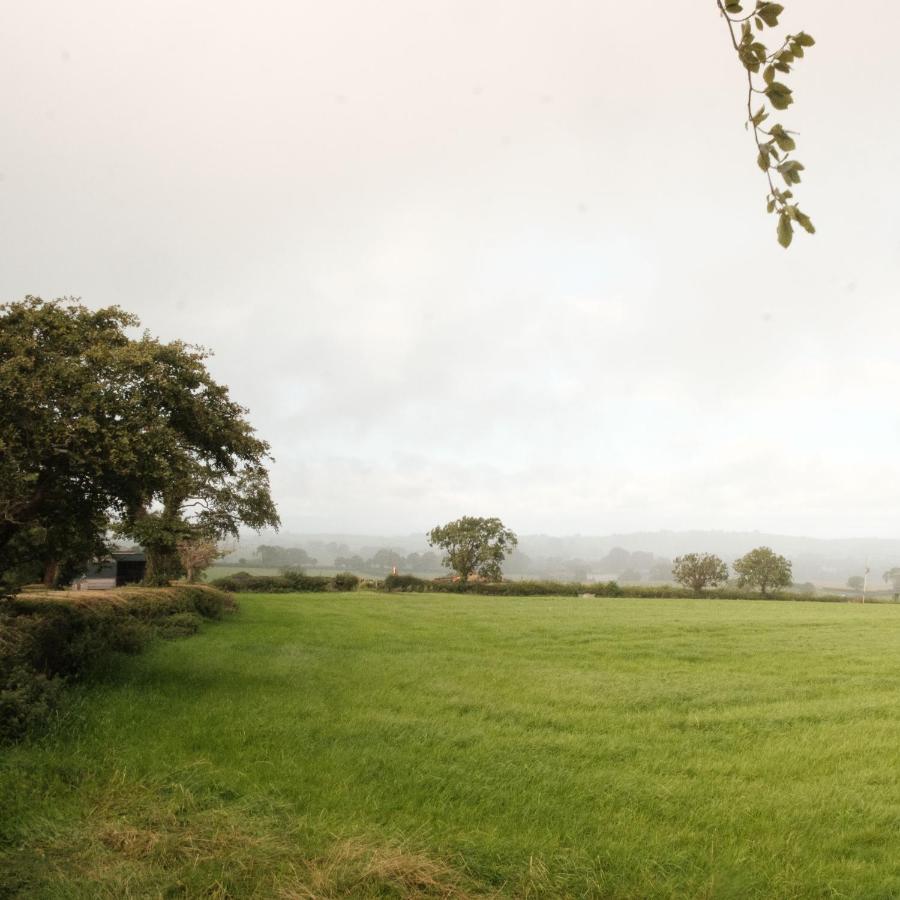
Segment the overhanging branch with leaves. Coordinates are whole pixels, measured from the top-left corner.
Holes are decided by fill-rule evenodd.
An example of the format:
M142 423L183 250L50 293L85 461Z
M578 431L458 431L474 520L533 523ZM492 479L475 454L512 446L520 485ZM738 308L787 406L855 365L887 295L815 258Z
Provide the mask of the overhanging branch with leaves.
M767 211L778 218L777 234L779 243L786 248L792 243L795 224L811 234L815 233L815 228L809 216L803 212L795 201L792 188L800 182L804 166L792 156L796 148L795 135L776 122L766 129L762 124L770 119L767 104L775 111L784 111L794 102L792 90L778 78L790 73L797 60L804 57L805 49L815 45L814 39L804 32L787 35L778 49L773 52L759 39L763 30L777 27L784 8L781 4L757 0L753 11L747 12L740 0L715 0L727 23L732 43L747 76L747 127L752 129L758 152L757 163L768 179ZM779 178L783 183L783 187L778 186ZM761 98L762 104L754 110Z

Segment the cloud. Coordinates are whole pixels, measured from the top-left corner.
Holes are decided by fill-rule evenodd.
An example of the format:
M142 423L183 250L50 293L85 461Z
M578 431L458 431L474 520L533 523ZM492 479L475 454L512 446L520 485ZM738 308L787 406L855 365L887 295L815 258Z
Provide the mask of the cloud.
M501 513L522 531L622 531L630 528L745 527L839 535L895 531L898 364L895 358L900 230L894 206L900 141L892 91L900 65L889 41L898 14L884 2L849 20L833 0L792 2L785 27L812 31L820 41L796 74L797 102L783 119L798 130L808 177L801 190L820 232L783 253L762 210L765 190L742 119L741 76L714 8L647 14L644 6L460 0L270 4L252 14L232 4L162 2L146 9L93 0L73 11L41 0L16 7L0 36L0 77L18 88L4 98L5 141L0 167L0 296L77 294L94 306L116 302L138 313L152 332L212 346L211 369L247 407L278 458L272 475L285 521L321 529L407 531L465 512ZM834 109L853 141L833 139ZM846 46L867 47L848 71Z

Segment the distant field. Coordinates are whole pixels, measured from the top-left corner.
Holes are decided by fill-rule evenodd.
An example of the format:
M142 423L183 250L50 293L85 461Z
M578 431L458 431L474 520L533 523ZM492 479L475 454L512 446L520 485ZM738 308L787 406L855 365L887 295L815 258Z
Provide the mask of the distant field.
M239 572L247 572L254 575L278 575L283 570L273 567L243 566L223 566L209 567L204 573L204 579L208 581L229 576ZM311 575L333 575L343 570L331 567L305 566L304 571ZM447 575L447 570L428 573L416 573L417 577L426 578L434 578L443 575ZM379 575L368 572L356 571L355 573L361 577L371 579L383 578L384 574Z
M235 574L239 572L246 572L256 575L276 575L280 573L280 569L271 567L239 566L216 566L206 569L203 574L204 580L209 581L214 579L227 577Z
M317 898L321 897L884 898L900 896L900 607L774 602L482 598L434 595L242 595L239 615L185 642L163 643L121 665L113 678L76 693L76 717L51 737L7 751L0 764L0 896L52 898L187 897Z

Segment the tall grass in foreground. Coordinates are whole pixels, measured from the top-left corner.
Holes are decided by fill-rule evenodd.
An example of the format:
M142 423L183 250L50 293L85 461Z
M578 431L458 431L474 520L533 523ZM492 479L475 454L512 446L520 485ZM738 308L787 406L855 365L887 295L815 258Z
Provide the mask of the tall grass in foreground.
M331 594L242 598L238 616L183 643L157 644L96 685L79 690L73 719L48 738L6 751L0 770L0 896L64 898L185 896L252 897L900 897L900 611L898 607L718 601Z

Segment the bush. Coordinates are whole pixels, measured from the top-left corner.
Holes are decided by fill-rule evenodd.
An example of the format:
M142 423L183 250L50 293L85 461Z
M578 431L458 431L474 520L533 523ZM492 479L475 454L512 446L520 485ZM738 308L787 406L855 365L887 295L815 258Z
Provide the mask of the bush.
M144 622L115 607L104 608L58 603L44 605L43 608L14 607L13 626L25 636L25 658L28 665L36 671L51 677L55 676L76 677L99 669L108 659L111 652L133 654L141 651L152 636L152 629Z
M215 620L221 620L227 613L235 611L237 607L234 597L230 594L206 585L185 585L177 587L181 593L190 599L194 611L204 619Z
M441 590L432 583L412 575L398 575L392 574L385 577L383 584L384 590L391 591L411 591L420 592L434 590Z
M52 678L34 670L30 663L31 650L29 638L25 630L16 627L14 617L0 614L0 742L12 740L48 721L58 704L62 682L61 678Z
M9 742L43 726L50 720L60 704L60 696L64 683L61 678L50 678L25 666L17 666L0 673L0 743Z
M331 579L325 576L314 576L308 575L301 571L290 571L286 570L281 577L287 583L289 590L300 592L319 592L331 589Z
M354 574L349 572L343 572L335 574L331 580L333 589L339 591L352 591L356 590L360 583L360 578Z
M243 572L211 581L210 586L216 589L237 593L283 593L306 592L321 592L332 589L332 579L324 576L311 576L299 571L286 570L283 574L276 576L253 575Z
M0 741L15 739L48 720L60 706L64 682L101 671L116 654L138 654L154 636L179 637L197 633L204 618L217 619L236 606L232 597L207 586L176 585L161 589L139 588L94 592L40 592L24 594L0 601Z
M198 632L202 624L202 619L197 613L189 612L180 612L169 616L158 623L157 627L160 635L166 638L175 638L189 636Z

